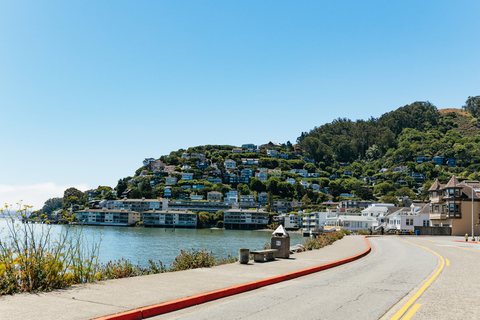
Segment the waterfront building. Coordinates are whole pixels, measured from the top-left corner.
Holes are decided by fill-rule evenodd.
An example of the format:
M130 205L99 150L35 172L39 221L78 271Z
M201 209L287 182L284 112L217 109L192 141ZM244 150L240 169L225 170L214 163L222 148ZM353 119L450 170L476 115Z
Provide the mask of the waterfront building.
M192 212L184 211L158 211L155 210L151 211L142 212L143 221L143 225L147 227L174 227L195 228L197 224L197 214Z
M162 207L162 201L155 199L147 199L144 198L140 199L131 199L113 200L113 210L122 210L134 211L138 212L150 210L155 210L153 209L160 210Z
M331 212L327 212L323 211L325 212L304 212L303 217L303 226L302 228L304 233L308 233L311 231L325 227L325 225L327 218L332 217L336 218L336 214Z
M260 209L250 210L252 209L231 209L224 212L224 223L225 229L246 229L246 230L266 228L268 223L268 212Z
M342 215L337 218L336 226L353 232L361 230L368 230L379 225L376 219L372 217L359 216L349 215Z
M426 204L419 206L415 206L413 203L410 207L395 208L398 210L389 213L385 218L385 231L394 230L403 230L414 231L416 225L417 227L426 226L426 227L430 226L430 217L428 207Z
M182 211L188 210L191 211L200 212L204 211L208 212L215 213L220 210L224 211L232 208L232 203L227 203L215 201L192 201L174 200L170 200L163 204L163 210Z
M293 214L283 214L276 216L273 217L274 221L285 228L299 228L302 221L302 217L292 213Z
M76 221L88 225L94 225L117 226L129 226L134 225L141 220L141 216L140 212L138 212L122 209L118 210L112 209L112 210L104 208L94 209L86 208L86 209L75 212Z

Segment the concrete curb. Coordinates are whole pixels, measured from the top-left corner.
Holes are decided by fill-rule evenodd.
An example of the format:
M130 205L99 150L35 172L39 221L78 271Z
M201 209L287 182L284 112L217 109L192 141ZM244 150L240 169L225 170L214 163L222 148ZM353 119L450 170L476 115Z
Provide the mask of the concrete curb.
M371 252L371 248L367 240L369 236L365 236L365 240L368 248L363 252L357 255L344 259L314 267L264 279L240 285L217 290L184 298L145 307L120 313L93 319L96 320L139 320L177 310L191 306L241 293L276 283L292 279L331 268L351 262L361 258L365 256Z

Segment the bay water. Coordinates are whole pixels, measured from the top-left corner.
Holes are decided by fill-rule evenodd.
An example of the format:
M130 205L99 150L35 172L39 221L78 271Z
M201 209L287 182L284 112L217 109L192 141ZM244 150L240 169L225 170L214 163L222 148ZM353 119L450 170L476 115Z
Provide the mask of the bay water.
M196 249L200 250L204 248L215 255L225 257L229 254L238 257L238 248L248 248L252 250L262 249L263 245L270 242L272 231L236 230L212 229L151 228L135 227L89 226L81 226L87 238L97 242L101 238L100 252L99 256L102 263L123 258L135 264L147 266L150 259L156 262L160 261L168 267L180 253L180 250ZM305 242L300 233L290 233L290 244L293 245ZM7 220L0 219L0 237L4 238L8 233ZM60 232L62 228L68 228L73 226L52 225L53 232Z

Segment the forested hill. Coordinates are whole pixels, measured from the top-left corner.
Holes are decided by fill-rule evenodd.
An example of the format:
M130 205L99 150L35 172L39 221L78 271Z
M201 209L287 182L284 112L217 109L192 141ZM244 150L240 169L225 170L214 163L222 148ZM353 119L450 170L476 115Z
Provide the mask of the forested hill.
M206 145L177 150L157 158L147 158L133 176L121 178L115 188L104 186L83 192L72 188L66 190L63 199L50 199L42 212L49 212L53 207L79 205L81 209L88 204L88 199L142 198L151 199L161 198L207 200L211 191L216 191L223 199L231 191L236 190L240 196L253 195L255 201L269 204L276 200L300 200L314 209L325 201L356 198L365 200L378 199L383 202L399 203L398 198L428 199L428 190L435 178L445 184L453 174L460 179L480 180L480 96L469 97L463 107L439 110L429 102L415 102L376 118L353 121L343 117L301 134L295 146L288 142L282 144L270 143L258 146L247 144L241 146L219 145ZM261 199L266 193L269 197Z
M339 163L352 163L356 161L371 165L373 169L385 167L389 168L398 164L416 160L416 156L425 156L430 158L434 156L455 157L457 166L465 168L470 174L477 170L476 164L480 164L479 110L480 106L480 96L470 97L461 109L451 109L439 110L429 102L415 102L383 115L377 119L351 121L345 118L340 118L330 123L315 128L309 132L302 133L297 142L302 149L317 162L324 163L326 167L335 166Z

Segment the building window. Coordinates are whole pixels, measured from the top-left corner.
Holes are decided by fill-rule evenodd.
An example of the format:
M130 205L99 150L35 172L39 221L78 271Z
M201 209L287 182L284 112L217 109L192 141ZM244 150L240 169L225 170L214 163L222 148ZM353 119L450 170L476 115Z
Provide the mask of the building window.
M429 226L429 220L423 220L423 226Z

